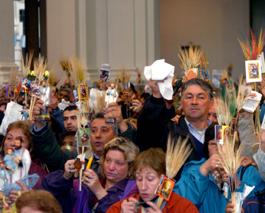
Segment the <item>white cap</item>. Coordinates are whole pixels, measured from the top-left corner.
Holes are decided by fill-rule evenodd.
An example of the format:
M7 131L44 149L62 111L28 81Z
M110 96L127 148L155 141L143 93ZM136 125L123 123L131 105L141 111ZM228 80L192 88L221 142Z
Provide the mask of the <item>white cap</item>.
M165 59L159 59L161 60L156 60L153 64L144 68L144 75L147 80L152 80L161 81L163 82L158 82L158 84L159 90L163 98L167 100L172 100L173 92L172 82L174 74L174 66L165 62Z

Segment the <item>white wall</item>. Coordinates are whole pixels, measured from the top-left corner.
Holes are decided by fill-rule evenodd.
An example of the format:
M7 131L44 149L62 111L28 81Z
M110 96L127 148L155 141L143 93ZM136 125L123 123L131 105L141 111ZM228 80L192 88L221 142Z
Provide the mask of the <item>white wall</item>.
M75 0L47 0L47 48L48 62L50 66L60 69L58 62L62 57L69 57L78 56L83 61L88 72L88 75L91 80L98 79L98 70L103 63L109 63L113 71L111 76L113 80L120 70L126 69L136 76L136 68L142 69L147 65L153 62L156 56L158 46L155 42L156 29L155 12L157 0Z
M75 1L71 0L47 0L47 56L49 67L56 69L60 69L59 62L62 58L67 57L72 57L76 56L77 52L76 31L76 22L77 16L75 8Z
M175 65L179 63L177 56L178 48L182 45L187 45L190 41L201 46L207 55L209 62L209 68L211 69L215 68L220 69L226 68L229 63L233 63L236 76L244 72L244 61L243 54L238 43L237 38L244 39L249 31L249 0L165 0L160 0L160 43L161 57L166 58L166 60ZM180 67L176 70L180 71Z

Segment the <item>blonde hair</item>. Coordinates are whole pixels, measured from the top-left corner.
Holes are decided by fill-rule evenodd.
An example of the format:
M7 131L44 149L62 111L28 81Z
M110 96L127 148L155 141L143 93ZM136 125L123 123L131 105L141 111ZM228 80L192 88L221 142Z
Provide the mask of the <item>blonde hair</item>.
M128 176L131 176L133 171L133 163L136 157L139 152L139 148L132 142L129 140L122 137L115 137L104 146L104 151L100 161L101 163L101 171L102 169L104 160L105 162L106 154L111 150L117 150L123 153L124 155L124 157L128 164ZM103 175L104 177L104 174Z

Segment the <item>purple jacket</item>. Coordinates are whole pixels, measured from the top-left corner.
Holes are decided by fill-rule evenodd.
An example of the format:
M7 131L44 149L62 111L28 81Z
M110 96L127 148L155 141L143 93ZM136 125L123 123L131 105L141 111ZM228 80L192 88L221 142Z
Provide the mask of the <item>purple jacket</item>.
M46 176L42 184L43 188L51 192L57 199L60 203L62 207L64 213L88 213L92 212L93 206L97 203L96 207L93 211L97 213L102 213L106 212L109 207L116 202L129 196L137 191L137 188L134 180L125 179L119 182L112 187L107 190L107 195L97 202L96 197L90 189L84 185L82 185L82 191L78 191L78 186L79 184L77 179L72 179L68 180L64 179L62 170L61 170L50 173L48 176Z

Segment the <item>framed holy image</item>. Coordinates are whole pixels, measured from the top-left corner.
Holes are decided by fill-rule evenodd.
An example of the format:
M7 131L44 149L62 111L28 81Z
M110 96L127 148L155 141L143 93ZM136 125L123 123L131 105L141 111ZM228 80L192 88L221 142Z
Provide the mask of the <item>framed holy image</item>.
M169 200L174 188L175 182L173 179L171 179L164 175L162 175L160 179L160 182L156 190L155 194L164 199L167 201Z
M88 88L86 84L79 84L78 87L78 97L80 101L87 101L88 99Z
M260 82L262 81L261 64L261 61L259 60L247 60L246 62L245 60L246 77L246 81L247 83Z

